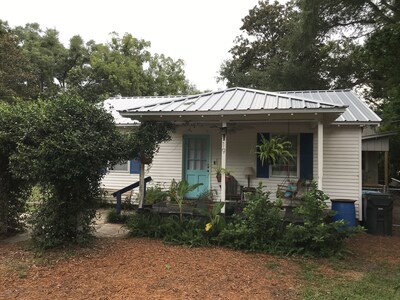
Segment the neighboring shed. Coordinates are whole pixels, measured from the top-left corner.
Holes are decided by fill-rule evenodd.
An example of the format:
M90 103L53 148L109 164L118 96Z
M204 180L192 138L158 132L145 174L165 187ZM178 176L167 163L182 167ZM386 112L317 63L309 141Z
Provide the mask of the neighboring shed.
M363 187L368 188L378 188L387 191L389 186L389 141L390 137L395 135L398 133L394 132L375 133L375 131L366 129L363 134L362 139L363 163L362 161L363 181ZM383 153L383 167L384 181L382 186L379 181L379 155Z

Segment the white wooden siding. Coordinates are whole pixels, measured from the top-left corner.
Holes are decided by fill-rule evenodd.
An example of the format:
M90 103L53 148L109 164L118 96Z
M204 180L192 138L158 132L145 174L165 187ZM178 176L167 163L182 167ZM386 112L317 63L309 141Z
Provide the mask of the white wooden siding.
M324 155L323 190L329 195L331 199L349 199L356 200L356 214L359 219L359 210L361 199L361 176L360 172L361 164L361 151L360 147L361 143L361 129L357 126L328 126L324 128Z
M365 151L389 151L389 137L383 137L379 138L363 140L362 143L362 150Z
M160 148L158 153L156 154L150 167L146 169L146 176L151 176L153 180L152 184L158 184L162 187L166 189L169 187L170 182L174 179L180 182L182 174L182 136L181 132L177 132L172 135L172 140L166 143L163 143Z
M356 126L324 126L324 159L323 190L333 199L343 198L356 200L357 217L361 194L360 185L361 175L359 171L361 164L361 141L361 128ZM317 130L315 121L306 123L267 123L263 124L255 123L228 125L227 144L227 169L231 170L239 185L247 186L247 178L243 175L244 167L252 167L256 173L256 160L255 149L258 133L293 134L312 132L314 137L314 147L313 170L315 179L317 172ZM182 180L183 135L208 135L210 139L210 188L216 191L219 197L220 187L212 168L221 164L221 137L218 126L205 125L201 126L195 126L179 127L173 135L172 140L161 145L159 152L155 157L149 170L146 170L146 176L151 176L153 180L152 184L158 184L167 189L173 179ZM108 173L103 181L104 186L108 189L118 189L138 180L138 175L118 173ZM275 200L275 193L277 189L277 185L282 183L285 179L284 177L256 178L252 176L250 185L256 187L260 183L271 192L271 199ZM294 181L298 178L289 178Z
M108 172L105 176L102 181L102 185L101 186L110 193L111 193L118 190L123 188L139 180L139 175L137 174L129 174L129 172Z

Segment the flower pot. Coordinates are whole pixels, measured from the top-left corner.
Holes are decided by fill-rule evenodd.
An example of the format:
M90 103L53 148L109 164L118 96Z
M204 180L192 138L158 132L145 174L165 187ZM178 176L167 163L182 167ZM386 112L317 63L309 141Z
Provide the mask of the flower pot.
M221 174L217 174L216 177L219 184L221 181ZM231 178L231 176L229 175L225 175L225 181L228 182Z
M151 164L153 159L152 157L143 156L142 158L141 156L141 160L140 158L141 163L146 164Z

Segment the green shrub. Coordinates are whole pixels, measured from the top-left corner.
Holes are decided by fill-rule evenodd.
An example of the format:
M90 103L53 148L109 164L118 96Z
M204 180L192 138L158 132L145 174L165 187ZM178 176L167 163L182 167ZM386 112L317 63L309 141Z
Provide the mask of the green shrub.
M89 240L93 230L92 225L92 220L95 215L95 209L101 196L100 182L104 174L104 168L120 160L122 153L127 152L125 140L117 130L111 115L104 110L76 96L64 93L51 101L38 101L29 105L30 111L22 120L14 126L20 131L21 136L17 141L16 150L10 158L13 174L19 178L32 182L48 193L33 217L32 223L33 229L32 234L35 245L40 248L44 248L68 245L72 243L85 243Z
M205 228L204 228L207 234L207 237L210 239L219 235L220 232L224 229L226 225L225 218L220 214L223 207L224 207L225 203L221 202L216 202L208 209L196 209L200 214L208 218L209 223L206 223Z
M329 222L333 212L327 210L326 202L329 198L324 192L317 189L314 183L310 190L303 196L301 205L295 209L295 213L303 217L305 223L300 225L290 224L285 228L283 238L281 242L284 252L289 253L299 253L328 257L338 255L342 253L344 239L355 233L362 231L362 227L346 227L344 221Z
M73 244L85 245L93 240L93 221L96 212L92 205L89 198L85 199L89 202L68 201L60 202L58 195L54 191L50 192L43 193L44 199L37 207L33 213L30 222L32 226L32 242L37 248L42 249L52 248L62 246L67 246Z
M145 196L145 204L153 204L166 201L168 196L168 194L167 192L162 190L162 188L158 185L155 186L147 188Z
M18 141L23 138L24 132L19 130L18 125L24 122L28 115L32 115L31 110L31 106L29 102L22 102L8 103L0 101L0 236L12 234L23 229L23 224L20 218L21 214L25 212L25 204L29 195L30 189L32 184L30 180L14 175L13 168L12 158L18 150Z
M343 242L345 238L356 232L361 231L360 227L350 228L345 226L344 221L330 222L331 213L326 206L327 196L313 185L309 192L305 193L302 203L294 212L304 220L304 224L294 224L290 223L285 227L280 201L273 202L269 201L269 193L263 191L261 187L257 188L256 194L252 196L241 215L234 215L228 223L219 213L224 203L216 202L211 210L199 210L203 216L198 218L185 216L182 219L176 215L165 216L149 212L137 214L130 219L127 225L132 236L143 236L162 239L166 242L194 246L217 244L233 248L254 251L266 251L272 253L297 254L307 254L326 257L338 255L343 249Z
M260 251L275 248L277 240L281 237L283 223L280 211L281 202L271 202L269 199L269 192L263 192L261 185L256 190L256 195L251 196L248 203L244 209L243 215L233 217L232 221L221 232L217 238L219 244L234 248L256 251Z
M160 227L162 223L162 216L156 213L152 213L148 211L138 211L127 220L126 227L128 228L130 236L141 237L162 238L161 229Z
M204 228L204 222L199 218L185 217L181 220L180 216L174 215L170 215L166 216L156 213L145 211L136 214L129 219L126 225L131 236L143 237L160 238L169 243L178 244L182 244L192 246L200 246L209 244Z
M204 223L200 219L188 217L183 219L183 221L175 215L172 215L164 219L164 223L162 224L162 228L164 232L164 241L169 243L186 245L194 247L195 246L202 246L210 244L207 237L205 234Z
M117 213L115 209L110 209L107 213L106 219L108 223L123 224L127 222L130 216L130 214L122 213Z

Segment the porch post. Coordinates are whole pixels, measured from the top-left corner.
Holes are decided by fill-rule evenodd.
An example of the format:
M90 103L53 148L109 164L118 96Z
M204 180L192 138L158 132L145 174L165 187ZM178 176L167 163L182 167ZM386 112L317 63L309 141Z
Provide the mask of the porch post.
M139 207L140 209L143 208L145 193L145 184L144 180L145 174L145 164L141 162L140 161L140 166L139 183Z
M318 164L317 179L318 177L317 184L319 186L317 186L319 190L322 190L323 186L323 122L324 121L320 120L318 122L318 135L317 133L318 139L318 152L317 150L318 156Z
M222 139L221 144L221 166L222 170L226 170L226 152L227 132L227 122L223 121L222 123L221 134ZM221 171L221 202L226 202L226 182L225 173ZM224 205L221 210L221 214L225 214L225 206L227 205Z

